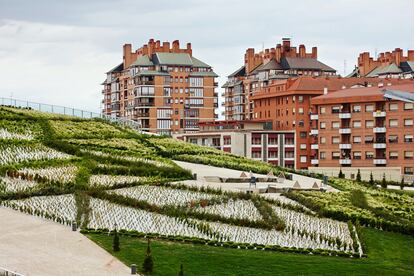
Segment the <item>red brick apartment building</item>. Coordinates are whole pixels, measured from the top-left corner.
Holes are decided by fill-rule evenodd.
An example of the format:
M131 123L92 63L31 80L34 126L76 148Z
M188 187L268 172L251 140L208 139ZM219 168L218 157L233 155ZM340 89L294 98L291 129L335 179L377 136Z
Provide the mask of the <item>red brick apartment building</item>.
M356 77L368 77L391 78L414 78L414 50L408 50L405 57L401 48L397 48L390 52L381 53L376 57L371 57L369 52L365 52L360 54L358 58L358 65L355 69L349 76Z
M310 53L306 52L306 48L303 44L298 47L293 47L289 38L283 38L282 44L277 44L275 48L266 49L258 53L252 48L247 49L244 58L244 65L233 73L228 76L228 81L222 86L226 91L221 95L225 97L224 104L225 110L223 114L226 120L249 120L254 119L254 104L252 98L256 92L266 87L272 82L276 80L285 80L292 77L305 76L334 76L337 71L317 60L317 47L313 47Z
M150 39L148 43L133 52L131 44L124 44L123 49L123 62L107 73L107 78L103 83L103 113L111 116L128 118L139 122L143 130L155 133L169 135L180 132L193 132L198 130L199 122L213 120L218 117L214 110L218 107L218 95L214 89L219 85L214 81L217 76L209 65L192 56L192 46L188 42L185 48L181 48L178 40L173 41L171 47L169 41L161 44L159 40Z
M346 89L312 98L311 103L313 107L313 112L311 116L313 128L313 133L311 145L311 162L313 167L308 169L314 171L323 172L329 174L337 174L340 167L348 177L355 177L357 169L361 170L363 178L368 179L372 171L375 178L381 179L384 172L388 178L398 181L402 174L411 179L414 172L414 112L413 108L414 98L414 81L410 79L406 84L394 85L386 83L371 87L363 88Z
M295 133L292 131L273 131L270 124L264 121L212 121L210 122L200 122L200 131L195 133L174 134L173 137L195 144L212 147L241 156L247 157L252 159L286 167L295 168Z

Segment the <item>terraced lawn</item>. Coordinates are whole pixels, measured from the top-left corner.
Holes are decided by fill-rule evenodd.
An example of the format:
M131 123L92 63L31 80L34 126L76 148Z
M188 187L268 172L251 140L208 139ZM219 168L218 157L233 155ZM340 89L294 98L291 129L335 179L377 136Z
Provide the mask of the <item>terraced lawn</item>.
M200 245L196 245L153 240L151 246L154 262L154 275L178 275L180 264L184 265L185 275L334 275L414 275L414 237L390 232L385 232L369 228L364 228L363 232L369 258L361 259L355 259L336 257L313 256L287 253L222 248ZM112 253L112 236L97 234L87 234L89 238L118 258L127 265L135 263L140 269L143 261L147 244L145 239L120 236L121 252Z

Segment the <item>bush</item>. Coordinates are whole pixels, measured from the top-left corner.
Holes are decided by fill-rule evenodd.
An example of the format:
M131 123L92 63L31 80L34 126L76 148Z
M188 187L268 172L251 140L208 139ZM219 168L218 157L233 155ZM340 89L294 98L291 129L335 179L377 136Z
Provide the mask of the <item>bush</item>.
M344 172L343 174L341 167L338 175L338 178L345 178Z
M358 169L356 177L356 181L359 182L361 182L361 174L360 169Z
M350 196L351 203L355 206L363 209L367 209L369 208L367 200L365 194L360 190L352 190Z
M150 239L148 239L148 243L147 247L146 254L143 264L143 271L147 273L152 273L153 269L153 261L150 246Z
M387 182L385 177L385 173L384 172L383 177L381 183L381 187L385 189L387 188Z
M374 182L372 171L371 170L369 184L372 186L374 186L375 183Z

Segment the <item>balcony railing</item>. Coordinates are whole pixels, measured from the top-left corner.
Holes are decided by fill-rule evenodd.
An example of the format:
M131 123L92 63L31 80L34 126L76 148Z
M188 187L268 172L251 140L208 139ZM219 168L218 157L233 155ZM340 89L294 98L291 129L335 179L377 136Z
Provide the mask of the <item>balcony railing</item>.
M317 159L311 159L311 164L314 165L318 165L319 164L319 160Z
M352 162L351 159L340 159L339 162L341 165L351 165Z
M373 160L373 164L376 165L385 165L387 164L387 160L384 158L376 158Z
M318 135L318 129L311 129L310 134L313 135Z
M339 147L341 149L351 149L352 145L351 147L351 144L347 143L348 144L340 144Z
M374 127L373 130L374 133L385 133L386 131L386 127Z
M349 112L341 112L343 113L339 113L339 118L342 119L350 119L351 117L351 113Z
M373 146L375 149L385 149L386 147L386 143L374 143Z
M340 134L350 134L351 133L351 129L349 128L340 128L339 131Z
M374 112L373 113L373 117L384 117L386 116L386 112L384 111L376 111Z
M319 145L317 144L311 144L311 148L312 150L316 150L319 149Z
M318 120L318 114L311 114L310 116L310 120Z

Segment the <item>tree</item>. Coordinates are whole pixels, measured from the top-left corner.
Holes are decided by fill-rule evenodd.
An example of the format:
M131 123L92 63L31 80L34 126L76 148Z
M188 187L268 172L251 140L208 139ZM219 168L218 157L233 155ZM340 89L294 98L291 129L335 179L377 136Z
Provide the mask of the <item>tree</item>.
M404 188L404 177L402 177L401 180L400 185L400 189L403 190Z
M387 188L387 184L385 174L384 172L383 177L381 183L381 187L385 189Z
M180 270L178 275L180 276L184 276L184 273L183 264L180 265Z
M357 182L361 182L361 173L359 168L356 176L356 180Z
M374 186L374 181L372 172L371 170L369 183L371 186Z
M120 251L120 245L119 236L116 229L114 230L113 245L113 251L118 252L116 251Z
M153 270L153 262L150 245L150 239L148 239L148 243L147 247L146 254L143 264L143 271L147 273L151 273Z
M345 178L344 172L343 174L341 167L338 175L338 178Z

